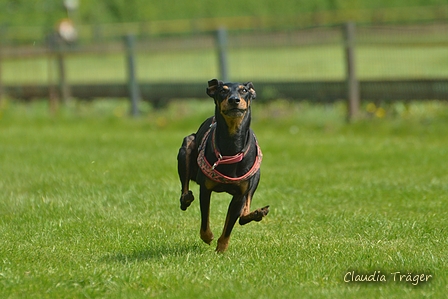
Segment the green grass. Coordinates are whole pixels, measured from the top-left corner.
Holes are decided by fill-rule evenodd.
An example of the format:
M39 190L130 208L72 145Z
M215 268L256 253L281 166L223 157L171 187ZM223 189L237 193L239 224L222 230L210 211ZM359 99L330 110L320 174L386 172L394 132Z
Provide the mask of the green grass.
M166 20L247 16L271 16L284 17L304 13L352 9L384 9L402 7L420 7L424 10L428 5L446 5L445 0L431 0L427 1L415 0L401 0L389 1L381 0L373 2L365 0L349 1L331 1L327 0L309 1L298 1L294 2L288 1L258 0L247 0L243 4L239 1L233 0L227 1L225 5L219 4L211 0L196 0L187 2L179 0L169 2L136 0L132 1L116 0L112 2L86 2L81 4L76 11L76 21L81 24L95 24L116 22L146 22L156 20ZM1 1L0 6L0 22L11 26L45 26L49 29L62 18L68 17L59 0L47 0L46 2L20 3L12 1ZM370 21L369 17L363 17L362 21ZM425 12L434 18L438 15Z
M4 102L0 110L0 265L0 293L2 298L357 298L443 298L448 282L446 225L448 192L448 174L444 165L448 158L448 106L441 102L415 103L404 107L398 104L386 108L386 117L361 120L351 126L344 123L344 106L318 106L277 102L267 105L255 104L253 126L264 154L261 183L254 197L253 208L271 205L271 212L262 222L235 227L228 252L220 256L214 252L215 242L210 247L199 240L199 209L197 201L184 213L179 208L179 185L176 168L176 155L183 136L195 131L200 122L213 111L211 102L174 103L164 110L157 111L147 108L143 117L134 120L124 117L128 106L122 102L96 101L90 104L77 103L53 116L48 116L46 104L35 102L28 105ZM221 232L229 199L226 194L213 194L211 210L211 226L216 236ZM365 273L381 272L388 275L387 283L345 283L342 278L350 270ZM432 274L433 280L414 286L405 282L393 282L389 272ZM194 194L198 194L198 187L193 185Z

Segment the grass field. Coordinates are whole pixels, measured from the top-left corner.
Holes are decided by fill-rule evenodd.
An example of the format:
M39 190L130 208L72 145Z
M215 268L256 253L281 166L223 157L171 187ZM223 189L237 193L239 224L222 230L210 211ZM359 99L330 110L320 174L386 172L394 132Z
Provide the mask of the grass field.
M176 155L183 136L193 132L213 108L210 102L175 103L160 111L147 110L144 117L135 120L125 117L127 106L122 102L96 101L90 104L76 103L52 117L47 115L47 106L40 101L27 105L5 102L0 110L0 294L2 298L362 298L441 298L446 295L448 282L447 252L448 242L447 224L448 174L445 164L448 158L448 107L446 103L434 102L388 107L386 118L365 119L351 125L344 124L343 106L318 106L277 102L267 105L255 105L253 125L264 153L261 182L254 198L253 209L270 204L271 212L262 222L235 227L228 252L220 256L214 252L215 242L210 247L199 240L199 205L195 201L186 213L179 209L179 185L176 169ZM216 236L220 233L229 201L229 195L215 194L212 199L211 226ZM360 274L384 273L387 282L350 283L350 271ZM416 286L390 273L431 275L428 282L419 282Z

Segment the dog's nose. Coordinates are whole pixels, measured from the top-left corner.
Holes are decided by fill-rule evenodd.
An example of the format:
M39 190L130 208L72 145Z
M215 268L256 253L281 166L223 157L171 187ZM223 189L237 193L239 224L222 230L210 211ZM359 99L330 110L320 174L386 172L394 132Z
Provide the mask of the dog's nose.
M231 96L230 98L229 96L228 103L231 105L238 105L240 102L240 98L236 96Z

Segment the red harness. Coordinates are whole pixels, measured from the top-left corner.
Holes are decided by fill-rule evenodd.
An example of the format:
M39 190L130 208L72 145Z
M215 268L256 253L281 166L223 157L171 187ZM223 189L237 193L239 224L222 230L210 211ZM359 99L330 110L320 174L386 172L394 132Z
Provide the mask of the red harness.
M210 179L219 183L230 184L241 181L247 180L253 176L259 170L262 159L262 152L255 137L255 143L257 150L256 160L250 170L245 174L239 177L230 177L223 174L214 168L221 164L234 164L242 161L244 157L250 149L250 144L238 154L231 156L222 156L217 148L215 140L216 124L214 121L208 130L205 134L199 147L197 162L203 173ZM211 134L212 138L211 142L217 160L212 166L205 157L205 151L206 143Z

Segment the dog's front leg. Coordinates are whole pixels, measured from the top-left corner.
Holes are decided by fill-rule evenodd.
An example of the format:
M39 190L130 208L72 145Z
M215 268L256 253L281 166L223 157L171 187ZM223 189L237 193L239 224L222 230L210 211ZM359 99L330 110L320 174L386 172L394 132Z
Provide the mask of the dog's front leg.
M218 240L216 251L220 253L226 251L228 246L231 233L234 226L237 220L240 216L243 208L245 204L246 196L242 195L238 195L233 197L228 209L225 223L222 234Z
M201 184L200 189L200 200L201 220L201 224L200 235L202 240L206 243L210 245L210 244L214 238L213 234L210 228L209 221L210 206L211 190L207 189L207 187Z

